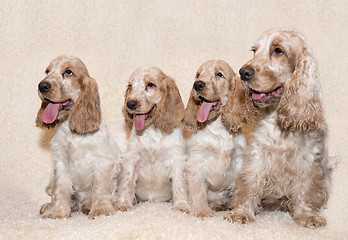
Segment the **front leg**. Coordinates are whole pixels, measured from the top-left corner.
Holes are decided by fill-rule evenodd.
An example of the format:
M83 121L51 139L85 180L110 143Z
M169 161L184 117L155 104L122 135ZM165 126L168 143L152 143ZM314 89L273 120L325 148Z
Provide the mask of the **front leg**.
M100 160L97 165L92 191L92 204L91 209L88 216L89 218L93 219L98 216L103 215L108 216L112 215L116 212L113 207L113 201L115 189L114 174L115 176L115 164L114 166L115 159L111 158L107 164L103 164Z
M207 190L202 177L197 171L190 168L188 168L187 175L188 187L188 191L192 209L191 215L201 218L212 217L214 216L214 213L208 204L207 194Z
M324 172L321 165L313 167L312 171L305 175L298 176L299 178L294 181L293 191L291 200L290 200L293 207L290 209L293 216L294 221L298 224L304 227L311 228L315 228L327 225L326 224L326 218L319 215L319 211L322 205L327 201L328 197L328 187L324 177L325 171Z
M52 194L51 199L52 197L51 203L45 204L41 207L40 213L42 213L42 218L68 218L70 213L70 204L71 200L70 196L72 192L72 185L69 173L68 174L67 168L63 162L64 161L56 161L55 169L55 173L53 176L51 187Z
M241 170L238 174L233 192L232 193L232 200L230 206L231 210L225 214L224 218L231 222L235 222L243 224L255 221L255 213L258 209L261 200L265 182L265 171L263 168L263 163L262 158L255 156L246 157Z
M246 183L244 177L240 175L237 179L236 183L235 188L232 194L232 200L230 204L231 211L227 212L224 216L225 219L229 221L238 223L243 224L255 221L255 214L256 208L259 203L259 196L255 192L256 187L255 184L257 180L256 178L252 179L253 183L252 182Z
M185 177L184 171L185 170L181 169L175 173L174 174L172 178L172 182L173 200L173 206L172 210L184 212L188 214L190 212L190 208L188 203L187 190L187 185Z
M46 192L51 198L51 202L43 204L40 209L40 214L44 214L47 210L51 208L53 200L53 194L54 186L55 176L56 174L54 170L54 172L52 176L51 174L50 179L48 185L46 187Z
M118 210L124 212L128 211L133 209L133 201L135 197L135 186L137 179L136 167L140 164L140 159L138 156L137 162L136 160L134 164L130 161L127 161L127 159L123 159L125 160L121 165L121 170L119 178L118 197L116 206L116 210Z
M173 148L167 149L167 151L171 157L170 161L171 175L172 184L173 202L173 206L172 211L179 211L184 212L188 214L190 212L190 208L188 203L188 199L187 184L185 176L186 160L186 155L184 151L184 146L183 139L179 140L183 144Z

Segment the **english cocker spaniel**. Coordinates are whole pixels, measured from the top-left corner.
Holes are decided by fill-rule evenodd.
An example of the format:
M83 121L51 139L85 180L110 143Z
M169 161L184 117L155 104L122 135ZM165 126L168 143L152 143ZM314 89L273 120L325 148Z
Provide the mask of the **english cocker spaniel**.
M187 197L187 188L184 173L186 159L185 150L185 143L180 125L184 112L184 106L177 86L174 80L165 74L158 68L153 67L145 69L137 69L132 75L129 80L125 95L123 114L125 118L125 126L128 139L127 148L123 154L121 165L121 172L119 178L118 198L116 208L121 211L127 211L133 209L133 203L141 201L173 201L173 210L189 212L189 207Z
M331 175L336 159L328 157L328 151L326 142L327 134L327 126L324 119L321 101L321 92L318 77L316 64L307 48L303 36L293 30L271 30L263 35L252 47L255 56L241 68L239 72L244 83L239 90L239 94L230 94L229 102L238 102L243 103L236 109L227 106L223 115L223 121L233 130L238 129L243 122L254 121L254 130L250 135L250 145L246 150L243 165L237 179L231 204L232 211L225 214L225 218L230 221L241 223L254 222L256 214L262 209L269 210L283 210L290 211L295 222L304 227L313 228L326 225L326 219L319 215L320 208L327 202Z
M244 136L241 131L234 133L225 127L221 121L221 113L227 101L227 97L230 86L235 86L237 79L236 75L228 63L221 60L209 60L198 69L185 112L183 121L185 136L187 138L187 152L188 156L186 169L188 186L189 199L191 206L191 214L201 218L210 217L214 215L211 207L215 210L226 210L235 183L235 179L242 163L242 155L246 144Z
M101 215L110 215L114 214L113 206L115 187L114 177L116 172L115 167L120 158L118 148L111 137L102 119L97 82L90 77L85 65L80 59L74 57L60 56L52 61L46 69L46 77L38 84L38 93L42 103L36 119L36 125L41 128L50 128L56 126L56 132L50 143L54 162L54 172L46 189L47 194L51 196L51 202L43 205L40 211L43 218L68 218L72 210L80 210L89 214L89 219Z

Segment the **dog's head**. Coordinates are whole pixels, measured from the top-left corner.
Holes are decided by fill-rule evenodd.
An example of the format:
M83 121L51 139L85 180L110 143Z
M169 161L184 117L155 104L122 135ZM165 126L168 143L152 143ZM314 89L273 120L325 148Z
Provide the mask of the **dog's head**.
M183 116L184 106L177 86L174 80L166 75L157 67L153 67L145 69L137 69L132 75L129 80L125 95L125 100L123 108L123 113L125 118L128 134L129 135L133 126L137 132L141 132L149 126L153 125L166 133L172 132L174 128L178 126Z
M38 93L42 103L36 118L36 126L43 128L50 128L68 119L71 130L81 134L94 132L98 130L101 120L100 100L96 81L89 76L87 69L83 62L79 59L74 57L60 56L52 61L45 70L46 77L38 84Z
M201 127L205 126L209 122L215 120L221 113L227 101L227 97L231 82L233 81L236 76L229 64L222 60L209 60L198 68L193 86L185 112L183 123L186 129L193 132L197 131Z
M316 63L309 52L302 35L296 31L291 29L284 30L272 30L265 33L252 47L255 56L241 68L239 72L244 83L249 90L251 99L253 100L254 105L261 109L276 109L282 127L288 129L305 131L316 128L323 123L323 117L321 103L321 93L320 86L317 74L317 68Z

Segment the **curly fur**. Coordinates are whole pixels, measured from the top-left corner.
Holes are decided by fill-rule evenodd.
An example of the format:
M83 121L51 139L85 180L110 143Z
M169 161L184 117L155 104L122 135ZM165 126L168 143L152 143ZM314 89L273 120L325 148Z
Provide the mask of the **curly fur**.
M184 111L184 106L178 88L173 79L166 75L159 68L153 67L146 69L137 69L132 75L129 81L125 96L123 111L125 119L125 127L128 138L127 147L123 154L123 159L121 163L121 172L119 178L120 185L118 191L117 209L121 211L127 211L133 208L133 203L140 201L173 201L173 210L189 212L189 207L187 197L187 189L184 172L186 158L185 151L185 145L180 124Z
M232 190L234 186L237 173L241 166L242 162L242 156L245 146L245 139L243 133L239 131L235 133L228 130L223 124L221 120L221 113L226 105L228 92L231 86L236 87L236 75L228 64L221 60L209 60L200 67L197 72L194 85L185 111L183 122L184 127L189 134L186 135L187 141L187 152L188 158L186 167L189 196L191 207L191 214L201 218L210 217L214 215L212 209L217 210L226 210L227 204L230 200ZM210 110L205 107L211 105ZM199 87L200 84L205 87Z
M293 30L273 30L266 33L253 45L254 57L241 68L240 72L243 83L248 93L244 101L252 104L251 108L257 112L256 116L251 112L246 111L254 122L254 129L250 136L250 144L246 150L243 165L237 179L231 204L232 211L224 215L228 220L241 223L254 222L256 213L263 209L270 210L283 210L290 211L296 223L306 227L313 228L325 225L327 220L318 214L322 206L327 202L331 175L336 159L328 157L328 153L326 141L327 135L327 127L325 123L321 103L321 95L316 65L305 44L304 38L297 32ZM234 125L243 124L243 118L228 116L226 120Z
M46 77L39 83L39 93L42 103L36 119L37 126L43 128L56 127L56 132L50 143L54 162L54 172L46 189L47 194L51 197L51 202L43 205L40 211L43 218L69 218L70 212L78 210L88 214L90 219L100 215L111 215L115 212L113 207L115 187L114 177L116 173L116 164L119 160L119 151L103 121L101 115L98 87L95 80L89 76L86 67L80 59L74 57L60 56L52 61L46 70Z

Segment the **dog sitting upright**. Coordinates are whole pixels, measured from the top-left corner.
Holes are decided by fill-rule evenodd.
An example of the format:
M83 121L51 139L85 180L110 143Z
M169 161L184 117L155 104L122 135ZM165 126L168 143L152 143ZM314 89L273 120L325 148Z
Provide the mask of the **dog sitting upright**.
M164 74L159 68L153 67L145 69L137 69L132 75L129 81L125 96L123 111L125 119L125 128L128 138L127 148L123 154L121 165L120 184L118 191L118 201L116 206L118 210L123 211L132 210L134 202L145 201L173 201L173 210L189 212L189 207L187 197L187 190L184 173L186 157L185 152L185 143L180 126L184 111L184 106L178 88L173 79Z
M38 85L40 97L42 101L41 107L37 115L36 125L41 128L50 128L56 126L56 132L50 143L53 152L54 172L46 189L47 194L51 196L51 202L43 205L40 211L43 218L65 218L69 217L71 210L82 210L86 213L89 212L89 219L101 215L110 215L114 214L113 206L115 187L114 177L116 164L119 160L119 150L110 135L102 119L98 89L96 81L90 77L84 64L79 58L60 56L53 60L46 69L46 76Z
M226 125L233 130L247 122L239 115L250 116L254 124L254 129L250 136L250 143L246 150L243 165L238 175L231 205L232 211L226 213L225 218L230 221L240 223L255 222L255 215L262 210L278 210L289 211L297 224L310 228L320 227L326 225L326 218L320 215L320 210L326 203L328 199L332 172L337 163L338 159L334 157L328 157L327 138L327 129L321 101L321 91L316 62L310 52L302 35L293 29L274 29L263 34L252 47L254 55L239 71L243 82L244 94L231 94L228 103L240 102L241 109L234 109L227 106L222 114L222 118Z
M227 98L230 87L235 87L238 79L229 64L221 60L211 60L206 62L198 69L189 100L185 111L185 115L183 120L184 128L184 134L187 139L187 152L188 156L187 165L187 175L188 189L192 215L203 218L215 215L209 205L215 210L225 210L230 200L232 190L234 186L238 170L242 164L242 156L245 145L245 138L241 130L235 133L231 132L225 127L221 121L221 114L224 107L227 102Z

